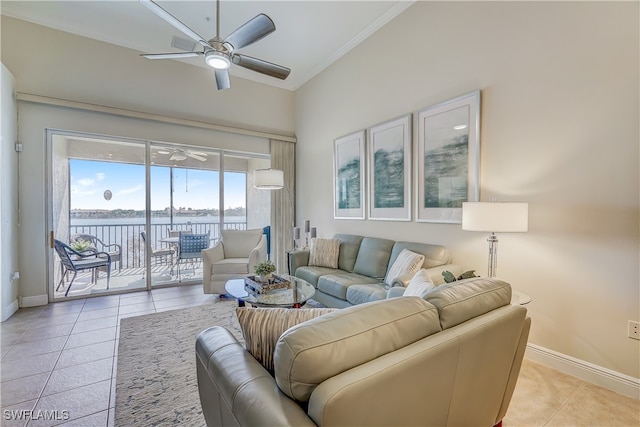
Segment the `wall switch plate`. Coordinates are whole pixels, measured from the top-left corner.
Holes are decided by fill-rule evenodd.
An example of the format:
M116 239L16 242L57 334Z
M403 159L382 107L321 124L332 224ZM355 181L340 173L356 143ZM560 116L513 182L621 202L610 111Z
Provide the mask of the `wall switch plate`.
M640 322L630 320L628 323L628 337L631 338L635 339L640 340Z

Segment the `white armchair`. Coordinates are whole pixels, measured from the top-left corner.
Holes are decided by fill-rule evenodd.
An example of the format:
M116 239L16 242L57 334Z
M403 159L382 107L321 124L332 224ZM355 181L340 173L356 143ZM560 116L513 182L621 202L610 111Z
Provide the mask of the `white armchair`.
M256 265L266 260L267 248L267 240L262 229L253 229L249 230L221 230L221 239L215 246L202 251L203 261L203 280L204 294L226 294L225 285L228 280L235 278L244 277L253 273Z

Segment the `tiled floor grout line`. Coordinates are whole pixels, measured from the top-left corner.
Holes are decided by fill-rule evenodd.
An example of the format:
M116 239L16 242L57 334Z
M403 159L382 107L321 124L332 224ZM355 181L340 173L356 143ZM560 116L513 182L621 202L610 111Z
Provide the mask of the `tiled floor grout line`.
M52 367L48 374L47 378L34 403L33 409L39 406L38 405L43 396L42 396L47 387L52 376L66 346L70 338L74 328L78 321L79 315L82 311L86 303L86 299L85 299L80 310L76 319L73 323L73 327L71 328L61 349L56 360L52 365ZM36 318L37 319L41 318L42 314L44 313L45 309L43 309ZM32 420L28 420L24 427L29 427ZM49 316L54 318L56 316Z
M573 391L561 404L554 413L550 415L547 421L542 425L547 426L553 426L553 424L550 424L557 415L563 411L563 410L568 404L578 393L581 389L585 387L585 381L581 381L579 385Z

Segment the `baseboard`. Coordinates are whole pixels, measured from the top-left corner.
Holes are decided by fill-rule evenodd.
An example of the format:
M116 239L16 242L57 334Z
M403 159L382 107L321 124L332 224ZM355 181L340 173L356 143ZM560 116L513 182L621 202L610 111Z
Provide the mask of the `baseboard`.
M10 318L19 308L19 306L18 299L15 299L11 304L5 307L3 307L2 313L2 317L1 321L3 322Z
M32 307L46 305L48 304L48 297L45 293L45 295L40 295L25 297L20 297L20 307L24 308L25 307Z
M636 399L640 399L640 379L636 378L574 358L534 344L528 344L525 356L528 359L545 365L562 372L606 388L616 392Z

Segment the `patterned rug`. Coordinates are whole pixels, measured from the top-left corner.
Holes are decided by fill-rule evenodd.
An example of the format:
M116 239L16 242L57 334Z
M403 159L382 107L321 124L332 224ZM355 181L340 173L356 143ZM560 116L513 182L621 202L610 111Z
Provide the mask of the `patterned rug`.
M243 343L242 336L235 312L237 305L236 300L222 300L213 304L122 319L121 323L117 365L116 386L115 426L206 426L202 413L197 386L195 344L197 335L202 331L214 325L224 326Z
M202 414L197 385L195 343L197 335L204 330L214 325L225 326L242 344L244 342L235 311L237 304L235 299L224 299L212 304L122 319L120 326L116 381L115 427L144 426L165 426L178 425L192 427L207 426ZM311 308L325 306L311 299L305 306Z

